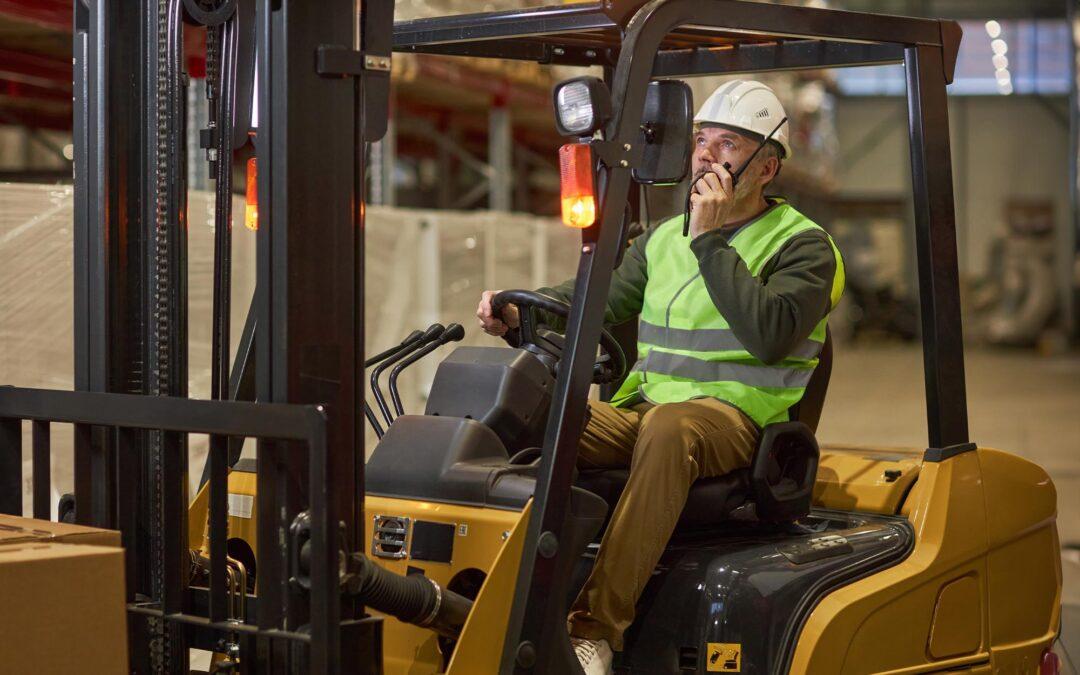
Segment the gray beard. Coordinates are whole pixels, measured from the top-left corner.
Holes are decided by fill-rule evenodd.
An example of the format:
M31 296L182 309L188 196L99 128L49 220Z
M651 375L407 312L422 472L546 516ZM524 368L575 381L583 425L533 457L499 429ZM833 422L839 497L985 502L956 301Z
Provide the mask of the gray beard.
M734 202L738 203L752 194L754 189L750 182L745 180L740 179L734 188L733 195ZM712 169L704 168L694 173L690 183L692 191L696 192L696 184L706 173L712 173ZM758 161L756 159L751 161L751 166ZM750 167L746 167L748 171ZM743 174L745 177L745 169ZM691 203L691 211L693 207Z

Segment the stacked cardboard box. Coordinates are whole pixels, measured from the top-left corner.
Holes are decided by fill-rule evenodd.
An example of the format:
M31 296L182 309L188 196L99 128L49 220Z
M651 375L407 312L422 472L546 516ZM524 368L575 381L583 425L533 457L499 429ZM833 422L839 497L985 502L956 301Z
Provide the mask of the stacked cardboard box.
M70 673L101 674L126 673L128 669L124 588L124 556L118 532L68 524L0 515L0 637L0 673Z

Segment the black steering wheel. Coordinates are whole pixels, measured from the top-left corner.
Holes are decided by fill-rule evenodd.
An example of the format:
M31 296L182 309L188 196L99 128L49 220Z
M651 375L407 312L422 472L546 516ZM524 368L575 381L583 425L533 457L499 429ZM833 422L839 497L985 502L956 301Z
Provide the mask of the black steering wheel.
M520 328L510 330L504 338L512 346L538 351L554 358L556 362L561 359L563 342L560 336L552 331L542 328L535 314L535 310L542 310L566 319L570 312L570 305L560 300L533 291L523 290L504 290L492 298L492 313L500 318L502 309L510 303L519 307ZM625 355L619 343L606 329L602 329L600 338L601 356L594 366L592 382L596 384L605 384L622 378L626 369Z

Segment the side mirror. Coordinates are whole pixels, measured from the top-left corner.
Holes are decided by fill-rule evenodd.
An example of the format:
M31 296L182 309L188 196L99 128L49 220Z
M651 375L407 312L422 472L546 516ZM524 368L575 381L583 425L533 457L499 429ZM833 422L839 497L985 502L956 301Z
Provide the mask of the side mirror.
M685 82L674 80L656 80L648 85L642 121L640 142L645 146L641 166L631 173L636 182L646 184L676 184L683 180L688 170L692 147L692 132L693 106L691 90Z

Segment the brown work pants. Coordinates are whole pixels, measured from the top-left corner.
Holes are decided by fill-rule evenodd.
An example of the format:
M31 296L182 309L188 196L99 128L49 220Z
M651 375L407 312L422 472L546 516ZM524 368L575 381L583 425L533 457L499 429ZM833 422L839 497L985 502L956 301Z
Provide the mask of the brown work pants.
M623 648L623 633L634 619L635 605L668 542L683 509L691 484L699 477L718 476L749 465L760 434L753 422L735 407L715 399L706 398L677 403L618 408L606 403L591 402L592 416L582 436L578 460L579 468L630 468L630 476L604 534L592 573L572 606L568 624L571 636L606 640L617 652Z

